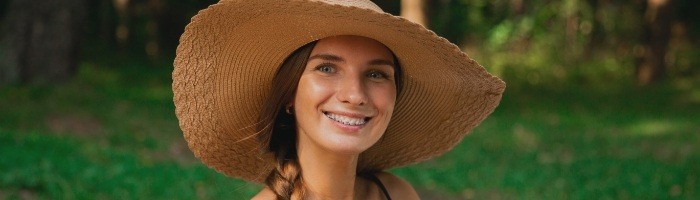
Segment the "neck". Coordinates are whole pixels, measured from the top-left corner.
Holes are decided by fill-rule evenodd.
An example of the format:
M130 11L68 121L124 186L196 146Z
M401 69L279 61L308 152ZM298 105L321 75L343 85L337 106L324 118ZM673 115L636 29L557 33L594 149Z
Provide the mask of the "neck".
M307 189L307 194L310 199L353 199L355 194L356 174L357 163L359 155L340 154L321 149L314 145L300 144L297 147L299 161L302 172L302 178Z

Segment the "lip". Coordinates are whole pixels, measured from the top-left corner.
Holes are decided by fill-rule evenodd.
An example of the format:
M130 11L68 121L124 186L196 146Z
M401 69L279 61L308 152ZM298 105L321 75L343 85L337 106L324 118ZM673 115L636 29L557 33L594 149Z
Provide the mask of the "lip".
M322 111L322 113L326 119L327 120L335 126L344 132L351 133L355 133L357 132L366 126L371 121L372 117L357 113L344 112L328 111ZM331 113L335 115L339 115L352 118L364 118L367 122L361 125L348 125L334 120L330 118L325 114L330 113Z

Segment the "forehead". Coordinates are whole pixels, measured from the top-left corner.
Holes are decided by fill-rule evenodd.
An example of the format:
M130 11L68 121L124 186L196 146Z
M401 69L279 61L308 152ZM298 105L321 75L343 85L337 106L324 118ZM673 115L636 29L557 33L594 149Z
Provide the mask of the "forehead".
M318 54L331 54L346 58L382 59L391 60L393 57L391 52L385 45L373 39L359 36L334 36L319 40L315 46L311 53L312 56Z

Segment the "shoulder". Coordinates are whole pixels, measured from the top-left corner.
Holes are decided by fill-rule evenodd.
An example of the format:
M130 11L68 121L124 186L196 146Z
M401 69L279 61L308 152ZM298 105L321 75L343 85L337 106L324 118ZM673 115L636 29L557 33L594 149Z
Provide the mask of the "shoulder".
M276 196L273 191L272 192L269 188L265 187L257 194L253 197L252 198L251 200L272 200L276 199Z
M379 172L374 174L384 185L388 191L392 199L405 199L409 200L416 199L420 199L417 193L413 187L406 181L395 175L385 172Z

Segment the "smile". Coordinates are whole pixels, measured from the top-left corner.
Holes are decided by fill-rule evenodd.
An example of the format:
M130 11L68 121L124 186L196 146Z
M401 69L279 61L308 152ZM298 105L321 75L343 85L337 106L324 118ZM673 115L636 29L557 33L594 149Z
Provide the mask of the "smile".
M340 115L328 112L324 112L324 115L330 119L339 123L352 126L360 126L365 124L369 121L370 117L359 117L361 118L354 117L350 117L342 115Z

